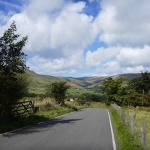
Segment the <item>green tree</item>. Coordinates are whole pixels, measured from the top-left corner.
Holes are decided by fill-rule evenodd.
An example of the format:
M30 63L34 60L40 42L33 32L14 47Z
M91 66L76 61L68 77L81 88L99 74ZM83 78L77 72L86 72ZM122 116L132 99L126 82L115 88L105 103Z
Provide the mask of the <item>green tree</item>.
M98 94L86 93L82 93L81 95L83 96L86 101L92 101L99 102L103 100L101 100L102 98L100 97L103 97Z
M130 81L129 79L125 79L127 80L120 78L115 80L111 78L109 78L103 82L101 88L104 93L106 96L106 101L105 101L107 105L112 104L110 103L115 103L121 106L121 105L132 106L136 107L137 106L144 106L149 105L149 96L144 96L144 94L142 94L143 88L147 93L148 91L148 85L146 85L146 81L147 83L148 81L148 76L147 72L146 74L142 74L142 77L137 78ZM146 97L148 98L145 98Z
M124 87L123 84L124 79L120 78L115 80L110 77L111 78L106 79L102 84L100 88L101 88L101 89L104 93L106 96L106 104L108 105L112 103L117 103L118 105L122 105L124 102L126 98L125 97L126 93L127 93L125 85Z
M0 88L0 108L1 118L6 119L11 119L13 116L11 109L13 104L13 102L18 101L18 99L22 98L22 96L26 93L27 89L28 82L26 77L21 76L21 74L25 73L25 69L27 68L25 62L26 62L25 57L26 59L26 56L22 50L22 49L25 45L27 40L27 36L22 38L20 41L18 39L20 35L16 34L15 33L17 29L15 23L14 21L6 31L5 31L3 35L0 39Z
M71 87L65 83L67 82L61 81L59 82L53 82L52 84L48 85L47 84L46 91L46 95L52 97L54 97L57 103L61 105L61 106L64 105L64 101L66 96L67 90Z
M15 32L17 29L15 23L16 22L13 22L8 30L4 32L3 37L0 38L0 71L2 75L14 77L18 73L24 73L25 69L27 68L25 63L26 61L26 56L22 49L25 45L27 40L27 36L22 38L19 42L17 39L18 39L20 35L19 34L15 34Z
M15 78L15 80L11 78L7 78L0 75L0 83L1 87L0 92L0 105L1 103L0 110L0 118L4 119L4 120L8 119L12 119L13 117L12 111L12 107L13 103L14 103L23 97L28 91L28 86L30 81L26 75L24 74L17 74ZM5 79L5 81L4 82L4 77Z
M146 94L149 92L150 88L150 72L149 74L146 70L146 72L141 72L141 76L133 79L129 82L129 84L136 92Z

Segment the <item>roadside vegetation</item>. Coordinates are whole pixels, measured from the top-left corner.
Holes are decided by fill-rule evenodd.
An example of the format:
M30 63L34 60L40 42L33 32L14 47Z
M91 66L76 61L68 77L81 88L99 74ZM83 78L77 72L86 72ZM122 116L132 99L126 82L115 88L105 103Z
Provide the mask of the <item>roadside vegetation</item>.
M118 121L121 120L120 118L115 120L116 117L117 119L117 115L115 111L112 111L112 115L114 119L113 119L117 129L116 132L117 138L119 135L118 141L120 149L131 149L130 147L124 148L126 146L130 144L135 146L132 149L149 149L150 147L148 140L150 137L150 121L149 123L150 117L150 92L149 94L150 88L150 73L146 71L147 72L141 72L141 76L138 77L133 79L120 78L116 79L109 78L102 83L101 88L104 93L105 97L106 97L105 102L106 105L109 106L114 103L121 107L120 108L125 110L125 113L128 117L126 117L129 122L131 122L131 118L130 117L133 116L135 120L134 123L134 131L135 129L133 136L131 136L130 131L132 129L127 129L127 127L123 121ZM146 135L144 132L143 139L142 138L142 134L141 129L146 131ZM146 123L146 129L143 129L143 125L142 127L143 122ZM123 135L124 136L128 139L124 141ZM141 148L139 147L142 143L143 147ZM124 129L128 131L124 132ZM120 136L120 131L122 133ZM131 141L136 141L132 143ZM146 136L146 141L145 139Z
M137 108L131 107L122 107L122 109L126 112L127 112L130 117L135 116L134 127L134 135L137 140L137 141L141 141L141 128L143 124L143 120L146 124L146 146L148 150L150 149L150 141L149 143L150 137L150 107L135 107Z
M100 87L106 97L106 99L105 103L108 105L112 104L110 103L115 103L120 106L135 106L133 107L140 106L149 107L150 105L150 92L149 94L150 86L150 73L146 72L142 72L140 77L139 77L132 79L123 78L113 79L111 77L104 81L101 85L101 87Z
M46 98L42 100L41 100L37 98L36 102L35 100L35 106L36 112L33 114L27 115L21 116L23 117L18 117L14 118L11 122L1 122L0 125L0 133L2 133L14 130L14 129L18 129L18 128L27 126L36 124L42 121L43 121L54 118L61 115L72 112L73 111L78 111L78 110L83 108L87 106L83 105L85 106L79 106L79 105L75 103L65 102L67 103L63 106L58 105L60 104L56 104L54 99Z
M109 106L108 108L111 114L113 122L114 130L117 144L120 150L142 150L142 148L141 144L136 141L136 140L131 134L128 127L127 127L125 123L119 116L116 111L117 110L115 110L111 107Z

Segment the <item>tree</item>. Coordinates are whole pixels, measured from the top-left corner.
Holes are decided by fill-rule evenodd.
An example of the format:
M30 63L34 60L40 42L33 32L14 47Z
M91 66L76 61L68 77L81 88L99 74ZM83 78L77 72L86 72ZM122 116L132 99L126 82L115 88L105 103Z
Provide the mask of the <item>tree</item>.
M24 70L27 68L25 63L26 61L26 56L22 49L25 45L27 40L27 36L22 38L20 41L17 41L20 35L14 33L17 29L15 23L16 22L13 22L8 30L4 32L3 37L0 38L0 68L1 74L5 75L6 76L15 76L17 72L18 73L24 73ZM15 42L16 40L16 44Z
M125 97L126 93L127 93L125 85L124 87L123 84L124 79L120 78L115 80L110 77L111 78L109 78L102 83L101 87L100 87L102 91L103 91L106 96L107 100L106 99L106 104L108 105L113 102L119 104L117 105L122 105L124 102L126 98Z
M98 102L102 101L101 98L102 100L102 96L98 94L86 93L82 93L81 95L85 100L86 101L93 101Z
M25 74L17 74L14 81L12 78L6 78L5 76L5 82L4 79L3 81L4 77L0 75L0 83L1 87L0 92L0 105L1 103L0 112L0 118L2 118L4 120L8 119L12 119L13 118L12 109L12 105L17 101L23 97L28 91L28 86L30 82L28 78Z
M130 81L129 79L123 80L125 79L120 78L115 80L111 78L109 78L103 82L101 88L104 93L105 93L106 97L106 101L105 101L107 105L110 105L111 103L115 103L121 106L122 105L135 106L133 107L140 106L144 106L149 105L149 96L144 94L142 94L143 88L145 92L148 92L149 88L148 83L149 85L149 80L148 75L147 73L143 73L141 77L137 78L134 79ZM146 97L148 98L145 98Z
M150 72L149 74L146 70L146 72L141 72L141 76L136 78L132 79L129 84L130 84L131 87L137 92L143 94L141 93L146 94L149 92L150 88Z
M52 84L48 85L47 84L46 91L46 95L51 97L51 96L55 98L56 102L62 106L63 104L64 106L64 100L66 96L67 90L71 87L65 83L67 82L61 81L59 82L53 82Z
M22 49L25 45L27 40L27 36L22 38L20 41L18 39L20 35L14 33L18 30L17 29L14 20L13 22L8 29L8 30L5 31L3 35L0 39L0 87L1 85L0 92L0 108L1 118L5 119L12 118L12 114L13 115L11 110L13 102L18 101L18 99L22 98L22 97L26 92L28 83L27 78L22 75L23 74L25 73L25 69L27 68L25 63L26 61L26 56Z

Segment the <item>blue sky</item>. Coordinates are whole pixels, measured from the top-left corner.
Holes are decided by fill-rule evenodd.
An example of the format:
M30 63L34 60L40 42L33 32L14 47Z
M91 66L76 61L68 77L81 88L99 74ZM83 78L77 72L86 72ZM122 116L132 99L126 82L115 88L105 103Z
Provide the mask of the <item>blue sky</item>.
M150 71L150 20L149 16L150 12L150 5L149 0L140 1L140 0L97 0L43 0L0 0L0 36L2 36L4 31L8 29L13 20L16 21L17 31L22 37L28 35L28 42L22 50L28 55L26 64L29 68L37 73L42 74L56 76L69 76L74 77L111 75L127 73L138 73L142 71Z

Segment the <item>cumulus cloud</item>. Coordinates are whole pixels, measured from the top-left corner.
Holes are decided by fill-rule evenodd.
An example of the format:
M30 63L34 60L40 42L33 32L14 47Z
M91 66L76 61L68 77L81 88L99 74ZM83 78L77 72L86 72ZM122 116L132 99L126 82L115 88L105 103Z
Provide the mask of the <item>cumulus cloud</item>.
M59 74L64 74L69 72L74 73L76 73L76 69L77 70L83 69L82 63L83 59L82 57L82 53L78 53L75 55L73 55L69 57L66 59L63 58L50 60L39 56L38 55L28 59L27 62L27 66L30 66L30 69L42 74L44 71L44 74L54 74L52 75Z
M92 21L93 17L85 15L86 14L82 14L78 13L83 11L81 10L85 7L85 3L81 2L78 3L69 5L64 8L61 13L60 16L57 17L56 21L52 24L51 29L51 40L50 40L52 48L55 48L65 46L63 47L66 53L66 55L69 54L71 54L75 52L74 50L76 49L76 53L79 50L84 49L88 44L92 43L96 35L93 28Z
M75 73L77 69L83 68L83 53L84 49L87 45L91 44L96 36L92 22L93 22L93 17L87 15L81 12L85 6L85 2L80 2L76 3L70 2L68 3L64 0L59 0L53 1L45 0L44 3L39 0L29 0L29 3L23 7L23 11L15 14L6 18L4 18L6 15L0 16L6 20L7 18L7 24L3 25L0 29L1 33L10 26L13 20L15 20L17 27L17 32L24 36L28 35L28 42L24 49L25 53L30 56L27 61L27 65L33 70L39 73L47 74L60 73L64 73L68 72Z
M150 7L149 2L150 1L146 0L143 2L139 0L135 1L136 0L130 1L131 0L121 1L110 0L106 0L101 2L101 6L102 10L96 20L99 24L99 28L103 31L103 33L100 37L100 39L110 45L134 46L142 46L146 44L150 44L149 36L150 32L150 22L149 13Z
M134 67L139 66L143 65L141 66L146 67L150 66L150 58L149 60L150 53L150 46L145 46L142 48L135 48L125 47L121 48L119 53L116 58L117 58L118 61L122 67Z
M127 73L134 73L132 72L137 73L138 73L142 71L147 71L145 69L147 68L144 68L141 64L140 66L132 67L127 67L126 70ZM147 69L149 70L148 67Z
M109 74L110 75L115 73L116 74L120 72L121 70L119 63L116 61L112 61L105 63L102 68L102 72L105 72L105 74Z
M46 52L46 57L53 58L67 57L75 54L78 52L83 51L85 47L86 47L93 42L97 35L97 34L92 23L93 21L93 16L88 16L82 12L85 6L85 2L71 3L67 3L63 0L59 0L53 1L46 0L44 3L39 0L30 0L28 5L24 7L24 11L21 12L12 16L7 23L7 27L14 19L18 28L18 32L22 34L22 36L28 35L29 39L27 44L24 50L27 54L32 55L39 53L44 57Z
M107 49L103 48L99 48L95 51L94 52L88 51L86 54L86 64L88 68L90 68L98 66L103 62L107 61L112 58L113 58L114 56L115 58L118 53L120 49L119 47L113 47L109 48L105 48Z
M93 52L89 51L87 52L86 57L86 64L88 68L99 67L95 70L100 73L106 72L104 73L106 74L110 74L125 73L138 72L143 71L150 70L150 58L149 60L150 52L150 46L145 45L143 48L135 47L136 48L126 47L114 47L104 48L100 48Z
M150 32L150 22L149 13L150 7L149 0L142 1L138 0L128 0L124 1L122 0L118 1L114 0L89 0L88 4L97 2L100 6L99 14L96 17L85 14L84 9L87 8L87 4L83 1L75 2L71 0L68 1L64 0L45 0L44 3L40 0L25 0L24 6L21 2L20 6L15 5L10 7L21 7L20 12L15 13L10 11L9 13L0 12L0 35L7 29L14 19L16 23L18 31L22 36L28 35L28 42L24 48L24 52L28 55L27 65L30 69L42 74L57 74L78 73L78 71L82 69L86 71L90 74L91 70L103 74L109 74L133 72L137 72L143 70L150 70L150 60L148 57L150 54L150 42L149 38ZM99 39L99 47L94 45L96 39ZM101 42L104 42L105 48L101 48ZM91 49L88 49L89 44Z

